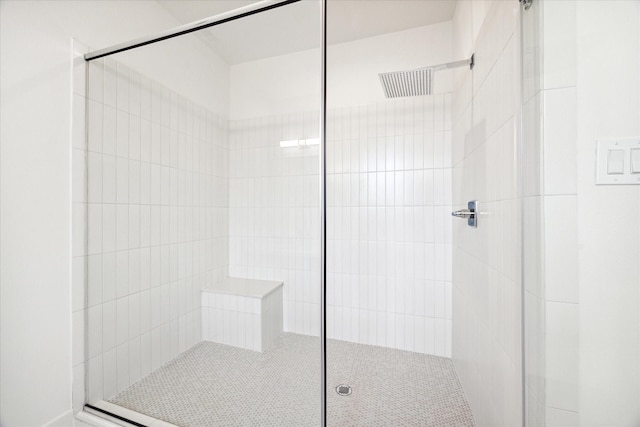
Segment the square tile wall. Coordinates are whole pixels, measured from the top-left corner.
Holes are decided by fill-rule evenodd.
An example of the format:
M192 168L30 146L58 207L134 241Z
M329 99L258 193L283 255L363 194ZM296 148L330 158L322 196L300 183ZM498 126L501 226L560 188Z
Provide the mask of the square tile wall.
M86 112L86 144L80 129L74 129L74 204L74 243L74 324L81 328L81 318L87 318L86 349L82 348L85 341L79 332L74 338L74 364L86 364L88 401L107 399L201 340L200 288L227 275L228 227L228 121L209 112L176 93L111 59L92 61L88 67L86 94L82 87L83 74L77 69L78 90L74 98L74 123L84 123L80 116Z

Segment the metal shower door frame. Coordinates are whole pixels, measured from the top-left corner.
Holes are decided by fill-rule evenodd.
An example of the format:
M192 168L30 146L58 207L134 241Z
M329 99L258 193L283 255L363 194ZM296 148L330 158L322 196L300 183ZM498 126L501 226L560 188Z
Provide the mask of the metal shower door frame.
M326 427L327 423L326 416L327 409L326 398L327 394L326 343L326 203L326 159L327 77L327 18L327 0L319 0L321 10L320 16L321 34L321 85L319 165L320 175L319 179L320 235L320 347L321 367L320 377L321 389L321 426ZM173 38L277 8L302 1L303 0L264 0L239 8L168 30L158 34L144 37L87 53L83 57L87 62Z

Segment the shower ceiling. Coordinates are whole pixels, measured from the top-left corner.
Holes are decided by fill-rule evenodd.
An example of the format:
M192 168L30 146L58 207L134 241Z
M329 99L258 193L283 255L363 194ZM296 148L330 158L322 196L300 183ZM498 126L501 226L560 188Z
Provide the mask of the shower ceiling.
M318 47L319 34L308 30L308 19L299 18L312 16L318 10L317 1L304 1L279 9L275 12L257 15L245 20L235 21L234 25L221 25L201 33L203 41L230 65ZM453 0L383 0L374 1L352 0L329 0L328 15L329 28L328 39L330 44L344 42L451 20L453 16L457 2ZM194 21L253 3L253 0L212 1L192 0L156 0L183 25ZM247 37L248 33L259 37ZM259 36L269 33L269 37Z

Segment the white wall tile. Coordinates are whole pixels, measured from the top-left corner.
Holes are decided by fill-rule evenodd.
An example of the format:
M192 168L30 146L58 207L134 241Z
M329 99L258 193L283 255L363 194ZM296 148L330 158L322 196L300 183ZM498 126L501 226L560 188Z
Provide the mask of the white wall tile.
M103 304L102 311L102 339L103 351L106 351L115 348L116 344L117 326L117 304L115 300L112 300Z
M116 345L121 345L128 341L129 337L129 302L128 297L123 297L116 300Z
M116 113L116 154L118 157L125 158L129 156L129 114L119 108Z
M576 87L567 88L544 91L543 100L544 118L543 116L544 129L543 134L544 146L543 150L544 154L544 190L546 194L576 194L577 169L576 122L575 116L576 110Z
M129 371L130 363L129 359L130 355L128 342L125 342L117 347L116 354L117 362L116 360L117 378L117 388L118 392L119 392L127 388L130 384L130 380Z
M579 313L577 304L571 304L548 302L546 306L546 355L545 359L547 368L546 385L546 400L548 406L576 411L578 410L578 391L575 386L578 380L578 317Z
M226 129L217 129L226 122L208 112L201 125L211 130L208 134L198 131L197 143L193 123L196 110L190 103L142 75L108 59L103 70L102 61L91 63L92 74L89 81L88 130L88 154L77 152L74 179L84 182L82 164L86 155L88 189L74 188L75 199L83 202L82 193L88 193L87 224L89 328L88 355L92 358L87 369L96 371L89 380L90 399L107 398L198 341L201 335L199 322L187 321L200 315L199 305L193 302L205 278L226 269L226 227L211 228L209 216L215 207L223 209L228 205L224 170L213 177L207 165L222 163L226 157ZM171 113L180 101L185 106L182 127ZM180 162L179 158L187 157L185 151L192 157L195 153L199 162ZM179 151L180 141L188 141L189 150ZM189 286L178 285L178 280L189 282ZM77 220L77 231L81 230L82 222ZM185 249L177 243L189 242ZM220 254L214 261L212 253Z
M129 239L129 206L120 204L116 206L116 251L123 251L128 249Z
M139 336L136 336L135 338L129 341L129 369L130 383L132 384L138 381L142 377L141 368L141 340Z
M117 350L115 347L103 353L103 379L102 377L103 385L103 396L114 396L117 392Z
M115 270L116 286L116 298L120 298L125 296L128 294L129 290L128 282L129 278L129 260L128 251L118 251L115 258L116 262Z
M438 249L438 259L433 248L423 251L425 242L434 242L436 229L439 242L448 242L452 233L442 230L452 226L443 219L450 209L447 205L439 209L436 223L433 208L434 201L441 205L451 203L450 184L443 190L446 180L450 180L450 158L447 154L450 135L443 132L438 136L438 167L438 180L434 183L433 136L415 135L414 99L387 108L384 103L359 109L338 109L330 111L329 134L331 156L328 160L330 173L328 177L330 270L328 291L330 295L329 326L330 337L414 349L414 320L404 315L415 313L413 277L450 278L450 273L445 273L448 258L444 246ZM230 183L231 216L230 231L231 236L230 271L267 276L285 280L284 297L285 329L300 333L318 330L306 308L310 297L318 293L308 278L317 255L315 240L307 240L317 228L317 215L307 218L307 213L317 211L315 198L302 188L316 188L317 171L308 168L306 161L315 159L316 153L293 149L283 150L266 137L282 118L269 118L261 121L249 120L233 122L231 140L251 142L251 149L231 149L230 157L233 174ZM276 234L276 245L285 249L273 256L268 248L271 243L265 237L269 230L279 230L282 225L284 238L302 235L305 239L279 242ZM360 138L360 121L373 121L383 119L380 126L382 138ZM282 189L277 198L261 198L272 185L264 178L280 174ZM385 316L382 327L375 313L368 314L361 310L367 307L382 311L399 309L403 314L398 318ZM276 157L272 163L260 165L264 146L271 146ZM432 109L416 112L417 121L433 123L435 119ZM284 132L292 135L299 131L295 119L286 118ZM435 316L435 299L429 298L430 310L419 304L420 314ZM411 324L400 340L395 337L395 326L407 323ZM443 294L438 303L439 316L445 318L447 301ZM302 258L286 251L296 249L300 243L306 255ZM378 288L387 278L392 279L380 299ZM266 207L266 215L258 216L251 206ZM281 216L270 217L270 208L282 212ZM248 130L257 123L262 127L257 133ZM430 351L435 351L435 328ZM443 131L445 115L438 115ZM445 348L450 340L443 339L438 342ZM437 108L447 108L443 97ZM283 266L285 270L271 267L275 264ZM440 327L441 334L446 334L446 327ZM285 165L282 170L277 167L280 161ZM409 206L417 206L421 210L415 211ZM403 114L411 114L411 118L405 119ZM429 159L425 170L425 155ZM369 279L375 273L378 280Z
M102 199L103 203L116 203L117 179L116 158L111 155L104 155L102 158L103 163L102 168Z
M578 226L574 219L578 215L576 196L571 195L565 196L550 196L544 197L545 245L545 278L546 299L550 301L573 303L577 303L579 298L578 291Z
M104 61L104 75L103 98L103 102L104 104L114 108L116 107L117 91L117 67L118 65L113 59L107 58Z
M103 389L103 356L101 354L90 359L87 364L87 380L88 384L87 391L87 397L89 401L95 401L102 400L104 396Z
M116 291L117 293L116 285L117 281L116 280L117 272L116 254L113 252L102 254L102 302L110 301L116 298ZM93 285L89 284L89 289L92 289Z
M102 119L102 152L107 155L115 156L117 152L117 110L103 103L102 110L103 114Z

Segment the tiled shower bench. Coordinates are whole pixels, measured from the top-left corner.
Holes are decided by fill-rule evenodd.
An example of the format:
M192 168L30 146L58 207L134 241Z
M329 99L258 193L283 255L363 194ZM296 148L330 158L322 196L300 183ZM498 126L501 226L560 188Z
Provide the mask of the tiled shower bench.
M202 333L205 340L262 352L266 350L273 345L283 329L283 295L282 291L283 282L228 277L215 284L202 289Z

